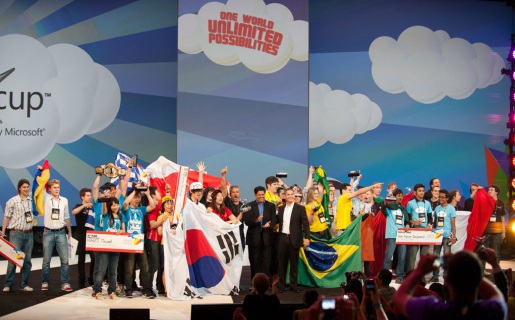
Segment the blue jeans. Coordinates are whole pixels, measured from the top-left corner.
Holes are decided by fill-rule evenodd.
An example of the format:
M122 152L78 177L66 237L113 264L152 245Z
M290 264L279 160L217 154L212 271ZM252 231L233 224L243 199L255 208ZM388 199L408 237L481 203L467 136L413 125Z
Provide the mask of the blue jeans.
M60 258L61 266L61 280L62 284L70 282L69 273L68 254L68 250L67 235L65 229L58 231L52 231L45 229L43 236L43 252L42 275L42 283L49 283L50 263L54 249L55 247Z
M14 246L20 250L25 253L25 257L23 266L21 270L20 289L22 289L28 285L28 281L32 265L31 261L31 257L33 249L33 233L25 233L13 231L10 231L10 241ZM16 267L13 263L8 263L6 274L5 287L13 288L14 279L16 271Z
M95 293L102 291L102 283L107 270L109 270L108 283L108 295L116 291L117 271L119 258L120 254L117 252L98 252L96 256L97 260L97 271L95 275L94 282L94 289L93 287Z
M386 249L385 256L383 264L383 269L389 269L394 252L397 247L398 264L397 262L396 275L397 279L404 279L404 270L406 251L406 245L396 245L396 238L386 238Z
M435 255L439 258L441 252L442 246L444 250L443 255L445 255L449 253L451 253L451 246L447 245L446 243L448 238L444 238L442 242L444 244L442 245L435 245L433 250ZM433 270L433 277L439 277L439 269L441 268L437 268Z

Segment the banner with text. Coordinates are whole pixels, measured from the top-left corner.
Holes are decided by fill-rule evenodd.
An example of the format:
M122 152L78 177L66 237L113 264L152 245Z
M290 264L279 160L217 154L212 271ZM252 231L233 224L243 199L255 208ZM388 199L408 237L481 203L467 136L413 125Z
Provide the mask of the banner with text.
M417 245L442 245L442 232L435 232L417 228L406 231L402 228L400 228L397 233L396 244Z
M9 261L14 264L20 268L22 268L24 262L25 254L25 253L20 250L13 245L5 239L1 237L0 238L0 254L4 257Z
M132 235L128 233L123 233L118 235L114 232L87 231L86 240L86 250L91 251L113 252L134 253L144 253L144 238L142 234Z

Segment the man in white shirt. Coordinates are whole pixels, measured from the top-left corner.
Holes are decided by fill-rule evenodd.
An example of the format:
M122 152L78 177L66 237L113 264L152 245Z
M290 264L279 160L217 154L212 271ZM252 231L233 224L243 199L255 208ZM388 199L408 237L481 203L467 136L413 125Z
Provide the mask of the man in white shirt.
M54 248L56 248L61 262L61 289L68 292L73 291L70 284L68 257L68 240L71 236L70 214L67 199L60 196L60 184L59 180L53 179L48 182L48 186L51 196L46 198L44 204L44 223L43 246L42 281L41 291L47 291L48 287L50 268L50 264ZM68 229L68 235L65 233Z
M310 231L309 224L304 207L294 202L294 191L290 188L285 190L286 204L279 207L278 215L279 229L278 252L277 256L278 262L278 274L280 278L279 283L279 292L283 292L285 287L286 271L289 261L290 265L290 282L291 290L298 293L300 291L297 286L298 264L298 260L300 248L309 246L310 240Z

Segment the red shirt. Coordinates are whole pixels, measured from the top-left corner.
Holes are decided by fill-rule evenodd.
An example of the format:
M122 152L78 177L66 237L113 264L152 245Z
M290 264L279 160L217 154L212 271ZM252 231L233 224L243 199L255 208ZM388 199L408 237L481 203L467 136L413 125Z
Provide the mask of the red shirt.
M163 204L159 203L157 205L149 214L145 215L145 224L146 228L145 231L146 239L153 240L151 241L161 242L162 237L158 233L157 228L151 228L150 225L150 221L157 221L157 219L161 213L162 205Z
M213 213L219 216L222 220L227 222L229 220L229 216L233 214L232 213L226 206L225 209L225 214L222 214L216 211L214 207L212 207L213 211Z

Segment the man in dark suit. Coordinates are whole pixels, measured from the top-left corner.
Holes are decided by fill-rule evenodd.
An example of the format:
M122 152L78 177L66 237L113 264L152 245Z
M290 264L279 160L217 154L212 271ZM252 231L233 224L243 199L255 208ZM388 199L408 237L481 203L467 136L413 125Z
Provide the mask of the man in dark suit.
M285 190L286 205L279 207L278 215L279 231L280 233L278 243L278 274L280 278L279 285L279 292L283 292L285 287L286 272L289 260L290 266L290 285L293 292L300 292L297 286L298 266L299 251L302 246L307 247L310 243L310 233L309 224L304 207L294 202L294 191L289 188Z
M277 222L275 210L275 205L265 200L265 193L266 189L262 186L258 186L254 189L255 201L249 202L250 210L244 214L244 222L247 226L246 242L249 252L249 258L251 270L251 278L254 278L256 273L265 273L271 278L270 271L273 241L273 229Z

